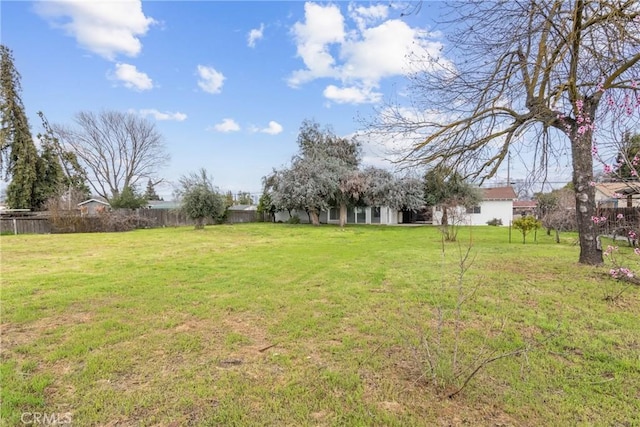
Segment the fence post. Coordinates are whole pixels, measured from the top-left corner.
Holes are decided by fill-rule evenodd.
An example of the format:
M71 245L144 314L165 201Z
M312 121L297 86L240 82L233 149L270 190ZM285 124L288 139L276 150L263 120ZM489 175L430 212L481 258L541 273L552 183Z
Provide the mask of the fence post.
M17 223L16 218L13 218L13 221L14 235L17 235L18 234L17 229Z

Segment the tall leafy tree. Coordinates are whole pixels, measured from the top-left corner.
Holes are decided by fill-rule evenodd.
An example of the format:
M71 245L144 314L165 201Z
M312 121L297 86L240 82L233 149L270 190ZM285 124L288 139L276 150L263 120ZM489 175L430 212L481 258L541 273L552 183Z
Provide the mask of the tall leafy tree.
M43 112L39 111L38 114L41 120L43 131L37 135L43 148L48 145L57 158L62 168L63 174L63 185L67 190L72 189L79 193L83 194L88 197L91 193L87 181L87 171L81 166L77 156L73 151L65 148L60 141L60 139L52 128Z
M388 206L396 208L418 209L423 205L421 181L410 177L398 178L387 171L376 168L360 169L360 145L357 141L338 137L328 128L322 128L315 121L303 121L298 138L299 153L293 156L290 168L276 171L263 179L264 193L269 196L270 209L291 211L295 209L306 211L314 225L319 225L319 213L333 207L339 207L339 223L343 227L347 221L347 207L368 205L373 206Z
M435 57L428 52L419 52L411 59L414 71L408 92L415 96L411 115L403 106L391 105L381 110L371 129L389 135L415 135L415 142L404 158L408 162L432 164L445 160L457 169L481 179L494 176L510 151L536 153L536 169L543 174L557 153L571 153L580 246L579 262L592 265L603 263L601 247L598 243L598 228L591 219L596 216L594 180L594 128L604 132L605 126L593 126L608 123L620 113L608 106L622 106L626 113L637 117L639 104L637 100L640 56L640 12L637 1L621 0L481 1L452 2L445 12L445 31L450 42L442 54Z
M441 164L427 171L424 178L424 197L426 206L439 206L442 212L441 225L446 227L449 221L449 217L452 209L457 209L460 205L469 208L478 205L482 200L482 195L479 189L465 181L462 176L458 172L447 166Z
M7 189L7 203L11 208L28 209L36 209L40 207L42 196L37 184L41 166L39 157L31 133L20 94L21 90L20 75L15 67L12 51L6 45L0 45L0 172L4 171L6 179L12 180Z
M64 185L64 173L55 149L52 145L41 139L43 143L41 147L41 153L39 159L39 174L36 186L37 192L37 208L44 207L45 203L51 198L59 194Z
M274 173L271 178L274 183L272 197L273 203L281 209L297 209L307 211L313 224L319 224L319 212L332 206L338 206L340 210L340 226L346 223L348 205L353 204L355 191L354 185L360 158L360 146L357 141L339 137L328 127L322 128L318 123L307 120L302 123L298 137L299 153L294 156L290 168Z
M368 167L361 172L366 178L367 185L364 190L363 200L365 205L372 206L387 206L396 209L419 210L425 205L423 194L423 183L420 179L413 177L398 177L387 170L374 167Z

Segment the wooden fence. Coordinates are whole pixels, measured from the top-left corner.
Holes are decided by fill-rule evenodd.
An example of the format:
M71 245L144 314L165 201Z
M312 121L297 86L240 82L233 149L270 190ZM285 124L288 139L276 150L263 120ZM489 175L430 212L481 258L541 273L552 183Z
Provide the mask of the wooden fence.
M79 233L121 231L138 228L149 228L187 226L193 226L195 222L182 213L176 210L158 209L146 209L132 210L120 209L104 215L95 216L61 215L53 217L47 216L36 217L28 216L0 219L0 234L37 234L60 233ZM227 211L226 223L246 223L259 221L259 215L254 211ZM209 220L206 225L213 225L213 221Z
M42 217L38 218L28 217L18 217L16 218L7 218L0 219L0 234L46 234L51 233L51 224L48 218Z
M629 228L637 230L640 229L640 208L634 207L626 208L599 208L596 215L600 218L604 217L607 220L598 222L599 223L604 234L612 234L616 228Z

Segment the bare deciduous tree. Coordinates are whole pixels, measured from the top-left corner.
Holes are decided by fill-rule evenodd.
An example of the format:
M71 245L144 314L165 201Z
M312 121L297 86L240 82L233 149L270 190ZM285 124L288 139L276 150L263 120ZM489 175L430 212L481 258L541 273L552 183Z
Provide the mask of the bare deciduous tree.
M130 113L114 111L103 111L98 114L84 111L75 115L75 127L54 126L54 130L65 146L73 151L86 170L90 184L97 194L109 200L119 195L124 188L132 188L141 180L154 178L159 168L166 164L169 159L162 136L157 130L154 124L148 120Z
M405 162L438 164L444 162L481 181L494 175L511 150L535 156L535 170L545 173L551 161L566 153L572 158L578 230L580 235L580 262L586 264L602 264L602 251L599 246L597 229L592 220L596 212L593 168L594 124L609 122L607 104L626 104L637 113L638 65L640 58L640 9L636 0L573 0L531 1L521 0L490 2L477 0L453 3L444 23L451 51L445 51L440 59L417 53L411 60L415 69L409 93L414 94L414 111L397 105L382 109L371 130L404 137L416 136L414 147L402 158Z
M560 232L574 230L576 229L575 202L575 196L573 191L567 187L554 191L546 195L539 195L538 201L546 199L552 201L544 206L540 218L544 227L549 231L554 229L556 243L560 243Z

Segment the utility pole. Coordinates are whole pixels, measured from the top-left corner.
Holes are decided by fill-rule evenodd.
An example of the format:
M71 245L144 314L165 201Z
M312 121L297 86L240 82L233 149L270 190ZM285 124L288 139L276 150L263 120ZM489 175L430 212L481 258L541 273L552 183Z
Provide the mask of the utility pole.
M508 154L507 163L507 186L511 186L510 173L510 169L511 155L509 150Z

